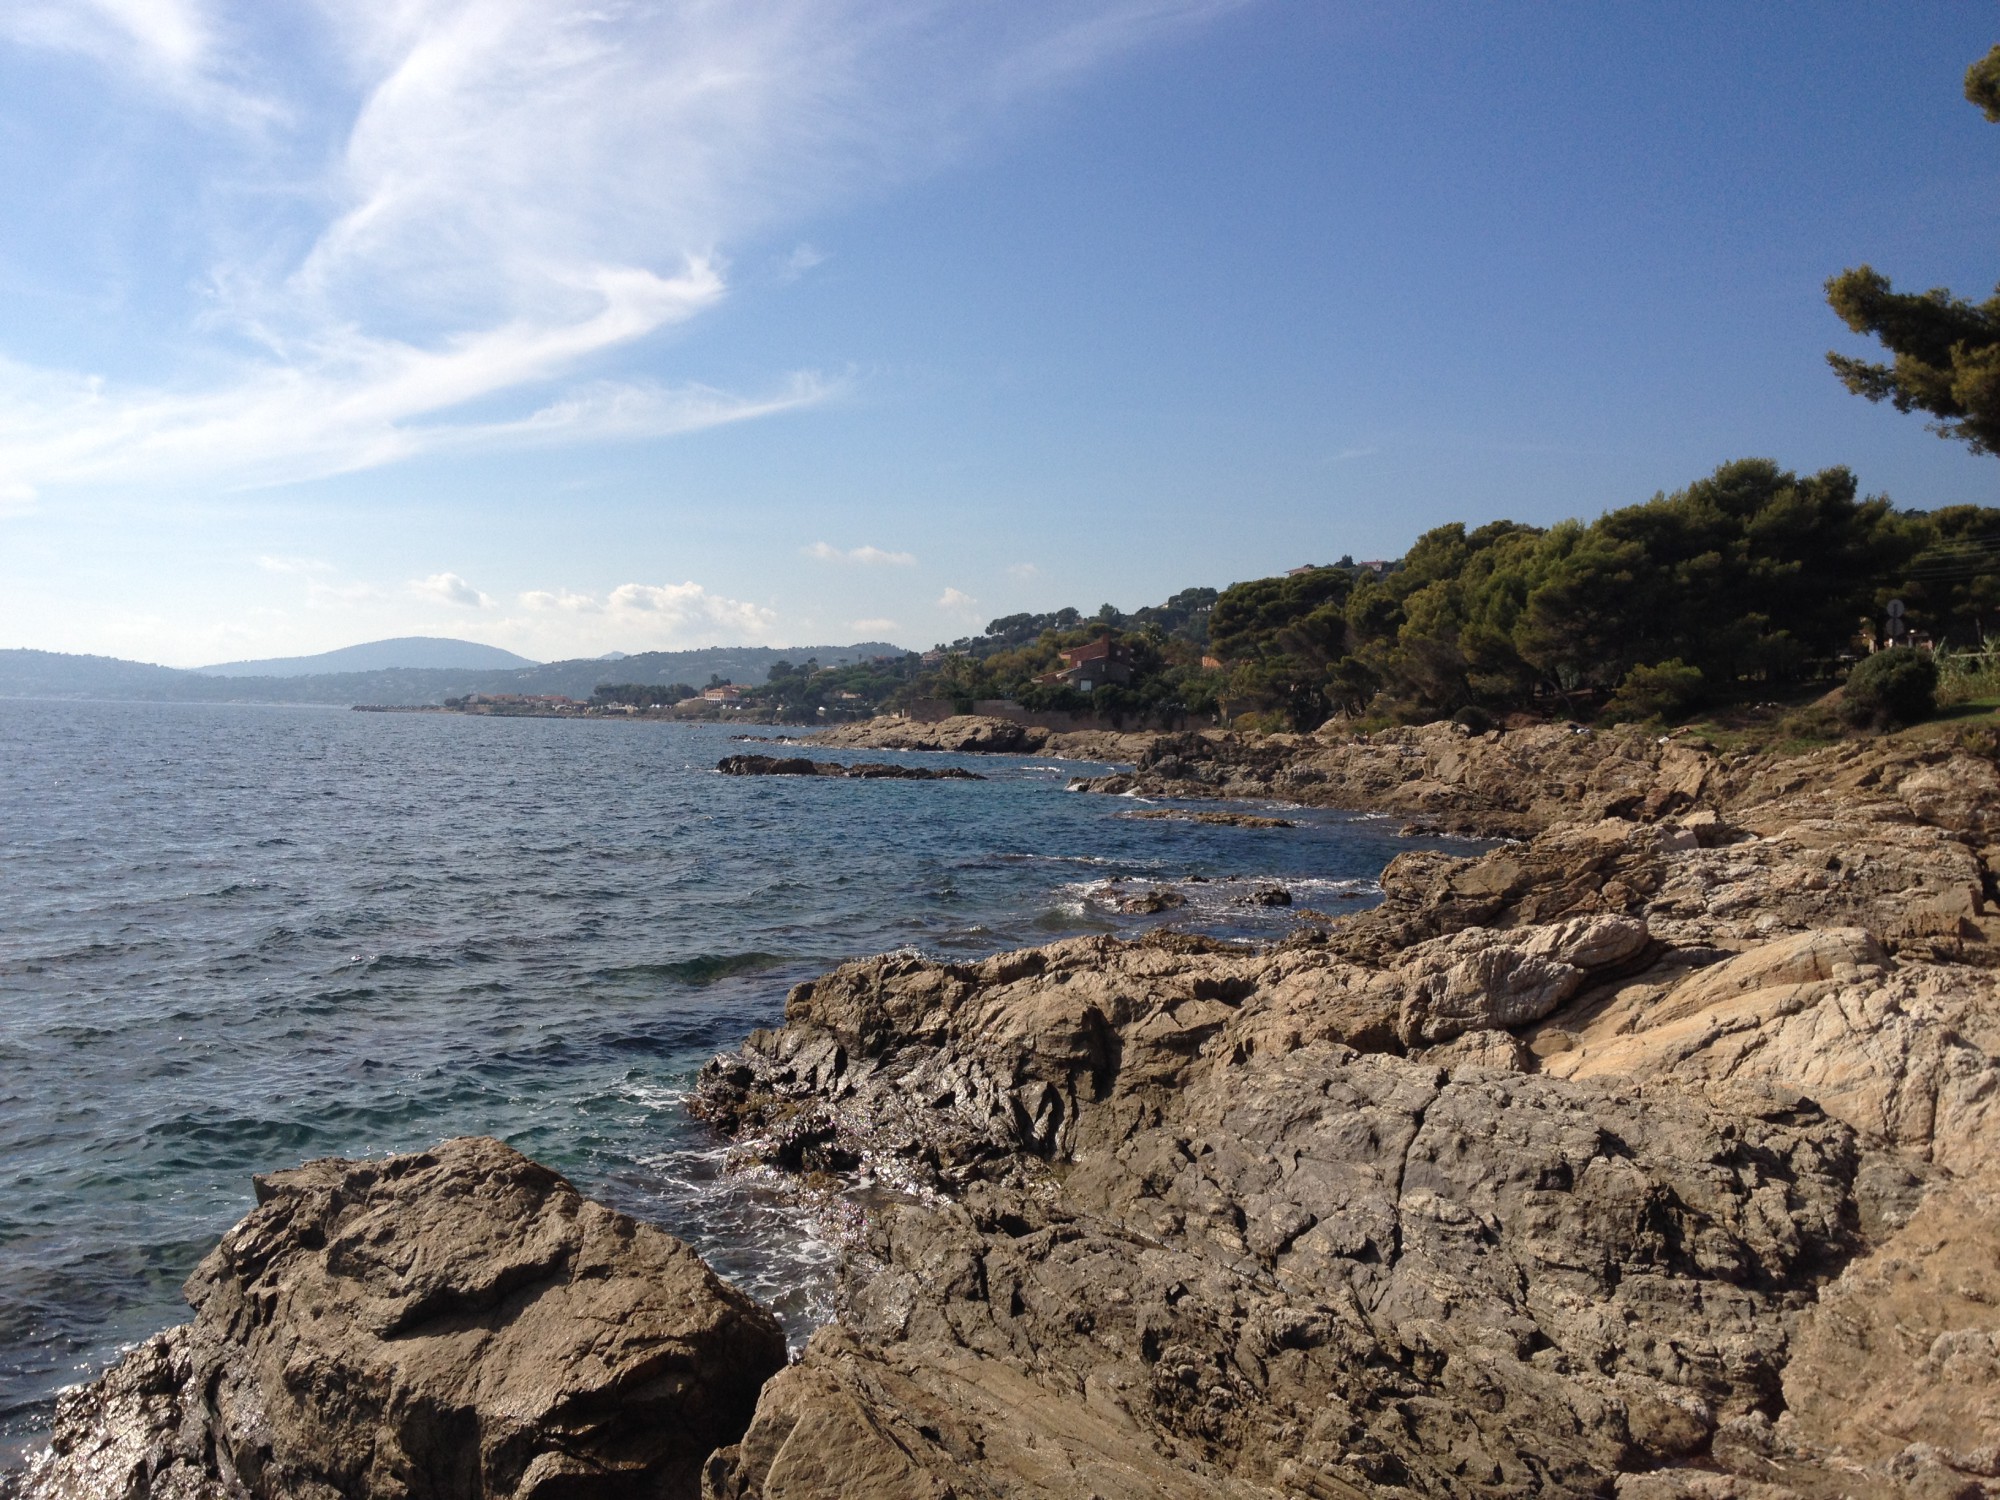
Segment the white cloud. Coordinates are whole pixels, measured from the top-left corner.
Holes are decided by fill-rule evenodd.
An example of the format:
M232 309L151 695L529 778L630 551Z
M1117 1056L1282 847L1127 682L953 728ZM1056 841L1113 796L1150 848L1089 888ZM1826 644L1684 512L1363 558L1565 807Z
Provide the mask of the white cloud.
M860 634L878 634L900 629L898 622L892 619L882 618L866 618L849 621L849 629Z
M765 639L779 618L769 607L713 594L692 581L676 585L621 584L603 596L560 590L523 592L519 601L533 616L605 616L608 624L642 630L650 642L677 640L691 633L702 638L690 644L713 644L725 638L731 643Z
M256 558L256 565L263 571L284 575L307 575L324 573L332 571L332 565L319 559L292 556L260 555Z
M442 572L411 583L410 588L418 593L455 606L478 609L490 608L494 602L491 597L478 590L456 573Z
M520 605L532 611L599 614L603 612L603 605L595 596L563 590L525 592L519 596Z
M1015 579L1025 582L1033 579L1039 574L1040 570L1037 565L1031 562L1022 562L1007 566L1005 571Z
M944 610L961 613L976 608L978 601L968 594L954 587L947 587L936 602L936 607Z
M870 545L865 545L844 551L823 541L818 541L803 549L804 554L823 561L858 564L865 566L883 565L900 566L914 566L918 560L912 553L887 551Z
M282 112L270 99L246 88L236 76L240 63L214 13L215 7L200 0L9 0L0 11L0 37L24 46L79 55L193 113L239 124L265 123Z
M919 0L775 0L731 6L704 0L315 0L319 32L273 23L255 0L0 0L0 40L84 55L100 64L100 85L262 125L203 167L199 221L217 244L257 248L212 262L200 306L152 310L184 354L181 367L150 387L0 361L0 496L80 483L246 485L286 483L474 447L666 435L781 412L824 399L838 384L810 374L775 376L761 394L637 379L629 366L660 333L717 305L728 292L724 252L839 199L939 165L978 131L1005 124L1028 93L1060 85L1109 56L1240 0L1025 0L1001 9ZM270 197L241 187L279 182L307 232L297 250L263 232ZM321 176L300 172L300 143L332 142ZM795 276L820 256L801 243L786 264Z

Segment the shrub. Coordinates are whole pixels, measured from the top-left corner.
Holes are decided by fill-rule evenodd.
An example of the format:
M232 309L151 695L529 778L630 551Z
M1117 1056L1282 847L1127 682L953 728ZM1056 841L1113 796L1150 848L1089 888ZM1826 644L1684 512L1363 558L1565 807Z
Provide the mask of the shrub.
M1864 657L1849 673L1841 706L1841 718L1851 726L1889 729L1918 722L1935 714L1938 668L1930 653L1910 647L1896 647Z
M1939 675L1937 700L1940 705L1967 703L2000 696L2000 646L1988 645L1979 652L1938 653L1936 659Z
M1492 717L1485 709L1473 703L1460 709L1453 716L1453 722L1465 728L1473 735L1482 735L1494 728L1494 722Z
M1606 717L1615 720L1678 719L1701 702L1705 683L1701 670L1676 658L1658 664L1636 666L1629 671L1607 706Z

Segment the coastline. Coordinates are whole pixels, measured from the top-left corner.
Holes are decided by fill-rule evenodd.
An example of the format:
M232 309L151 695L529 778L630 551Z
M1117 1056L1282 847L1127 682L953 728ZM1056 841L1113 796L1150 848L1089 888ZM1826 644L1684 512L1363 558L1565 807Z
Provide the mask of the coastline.
M821 1191L842 1182L884 1199L844 1268L845 1315L768 1387L719 1494L792 1495L793 1433L860 1410L873 1436L848 1476L880 1463L915 1493L973 1466L996 1493L1800 1496L2000 1493L2000 1366L1922 1351L2000 1349L2000 1067L1999 772L1949 743L1861 742L1797 757L1725 755L1634 734L1472 735L1437 725L1351 743L1222 744L1209 775L1172 774L1187 741L1163 736L1151 767L1091 789L1231 797L1295 786L1311 806L1373 806L1516 841L1471 859L1413 850L1384 871L1385 904L1260 950L1190 938L1078 939L959 966L892 957L850 965L792 991L785 1024L709 1067L694 1105L759 1161Z
M792 990L784 1024L709 1065L693 1107L816 1208L848 1216L840 1317L764 1387L745 1432L705 1462L700 1493L734 1498L906 1493L1723 1496L2000 1493L2000 1337L2000 884L2000 774L1991 758L1941 740L1869 740L1795 757L1731 755L1632 732L1519 731L1476 737L1442 725L1366 738L1156 736L1085 791L1356 807L1516 841L1470 857L1412 849L1382 872L1383 906L1338 919L1308 913L1285 941L1257 947L1162 931L1137 941L1087 937L953 965L893 954L847 965ZM53 1459L23 1493L76 1494Z

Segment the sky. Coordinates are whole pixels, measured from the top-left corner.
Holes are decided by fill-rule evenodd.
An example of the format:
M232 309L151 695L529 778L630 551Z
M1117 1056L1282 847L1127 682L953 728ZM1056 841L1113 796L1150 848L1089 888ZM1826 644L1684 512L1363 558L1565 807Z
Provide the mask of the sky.
M1344 555L1393 558L1431 525L1596 516L1755 454L1804 472L1840 463L1904 507L2000 502L2000 467L1840 388L1823 355L1870 352L1824 306L1824 280L1865 260L1903 285L1983 298L2000 274L2000 132L1961 98L1963 70L2000 36L1992 4L1482 3L1388 6L1297 0L10 0L0 7L0 644L193 665L426 633L486 641L540 659L713 645L946 641L1015 611L1141 604Z

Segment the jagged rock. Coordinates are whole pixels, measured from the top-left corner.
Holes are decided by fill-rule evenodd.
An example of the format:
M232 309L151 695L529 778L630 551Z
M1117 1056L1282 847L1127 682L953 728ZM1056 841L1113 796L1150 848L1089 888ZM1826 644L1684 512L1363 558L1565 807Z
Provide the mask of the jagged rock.
M1963 1180L1930 1195L1905 1226L1872 1255L1849 1266L1802 1317L1784 1379L1785 1414L1778 1425L1780 1436L1868 1464L1888 1466L1915 1444L1927 1445L1933 1462L1962 1474L2000 1480L2000 1198Z
M1534 837L1473 858L1411 850L1383 873L1383 905L1258 950L1204 941L1083 939L959 966L892 958L848 966L792 993L785 1024L704 1075L699 1107L760 1153L787 1130L819 1131L872 1187L864 1239L845 1262L844 1322L767 1392L753 1437L711 1471L717 1497L835 1494L893 1468L902 1493L1226 1493L1423 1497L1617 1494L1635 1500L2000 1495L2000 1450L1984 1444L2000 1392L1992 1278L2000 1275L2000 1005L1985 881L1988 763L1907 745L1844 746L1790 762L1739 762L1624 735L1463 736L1433 729L1349 746L1188 736L1140 774L1232 794L1284 784L1335 799L1394 769L1408 811L1489 819L1498 807Z
M1022 1371L948 1343L867 1344L845 1328L831 1327L817 1334L801 1360L771 1381L743 1442L715 1454L704 1482L703 1500L941 1500L966 1493L969 1477L976 1475L974 1494L1008 1494L1064 1500L1244 1500L1259 1493L1219 1472L1176 1464L1134 1442L1132 1423L1113 1391L1053 1392Z
M257 1180L259 1207L228 1233L187 1282L195 1319L142 1345L103 1378L60 1398L53 1445L24 1479L23 1495L43 1500L432 1497L693 1496L707 1454L745 1429L760 1385L785 1363L784 1340L772 1315L716 1278L682 1242L585 1199L564 1178L494 1140L471 1138L373 1162L325 1160Z
M1990 762L1960 755L1941 765L1927 766L1904 777L1896 787L1896 795L1918 819L1983 844L2000 832L2000 771Z

